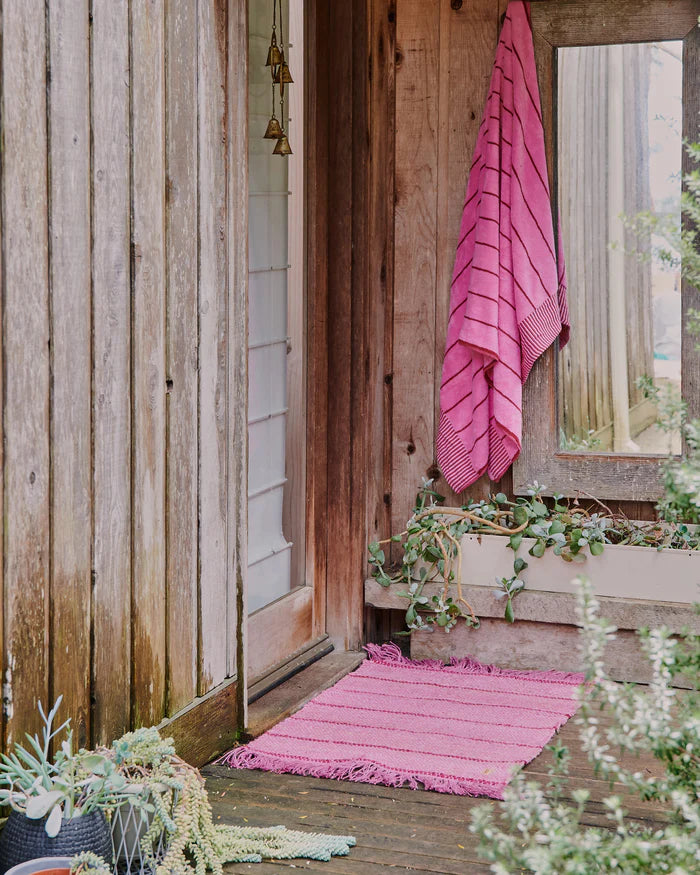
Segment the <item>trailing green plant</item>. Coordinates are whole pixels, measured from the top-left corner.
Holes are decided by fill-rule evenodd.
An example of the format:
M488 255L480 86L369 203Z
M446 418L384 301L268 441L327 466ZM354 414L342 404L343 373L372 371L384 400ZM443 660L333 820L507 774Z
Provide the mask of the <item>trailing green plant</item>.
M650 665L652 680L649 688L618 684L607 676L602 665L605 649L616 630L600 617L600 608L588 581L579 577L577 602L587 682L579 691L581 707L577 720L583 748L600 778L617 783L636 798L661 803L669 814L667 825L660 828L647 827L630 817L620 797L612 793L602 801L608 828L587 826L585 808L590 791L569 786L570 754L559 742L549 748L553 757L547 785L527 780L522 773L515 777L498 806L480 806L473 812L471 830L479 838L479 852L497 875L523 870L541 875L654 872L682 875L700 871L700 698L697 691L700 674L700 636L686 631L677 639L665 628L640 633L642 647ZM652 754L660 769L635 771L622 761L623 755ZM602 730L598 717L602 709L612 715L611 725ZM672 684L682 676L689 688L680 696Z
M113 867L106 862L103 858L96 854L88 851L74 856L71 860L70 869L71 875L113 875Z
M108 757L103 754L82 749L75 751L70 719L55 728L54 724L62 699L60 695L53 708L46 714L40 701L38 707L43 724L42 736L26 734L27 746L15 744L12 752L0 758L0 804L7 806L31 819L46 818L45 829L49 836L54 837L58 834L64 821L94 812L111 808L119 801L127 783L118 772ZM63 737L52 758L51 749L63 733Z
M527 488L527 494L510 501L504 493L495 494L489 501L469 501L459 508L445 507L438 503L445 499L434 491L432 481L424 480L405 530L387 539L369 544L369 561L373 576L382 586L403 585L397 594L407 600L406 621L409 633L437 626L449 632L461 617L475 629L480 623L463 594L461 538L467 534L506 536L514 553L513 576L496 578L498 597L505 599L505 619L512 623L514 619L513 599L526 587L521 574L529 565L518 553L525 538L533 540L527 551L534 558L541 558L549 550L566 562L583 563L588 555L600 556L608 543L663 548L700 549L700 535L683 523L664 525L657 522L635 523L595 499L585 507L580 499L568 500L557 494L547 503L543 496L545 487L536 482ZM383 547L395 544L401 555L394 564ZM442 583L441 592L428 596L425 592L426 584ZM456 598L450 595L450 584L456 584Z
M162 738L154 726L128 733L113 743L110 754L118 769L138 796L137 804L146 815L148 828L141 840L141 852L154 868L157 875L204 875L209 870L215 875L222 875L222 864L229 862L257 862L270 849L287 857L316 855L316 859L327 859L332 854L347 853L348 843L355 843L351 837L307 836L304 843L302 834L278 827L271 830L219 825L214 825L211 806L203 778L199 771L176 756L172 738ZM165 832L165 853L160 859L156 853Z

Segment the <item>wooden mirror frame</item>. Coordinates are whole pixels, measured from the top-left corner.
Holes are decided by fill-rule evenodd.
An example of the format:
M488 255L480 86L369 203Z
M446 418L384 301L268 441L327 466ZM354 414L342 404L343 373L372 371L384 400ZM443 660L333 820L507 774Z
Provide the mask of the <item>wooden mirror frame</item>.
M700 0L615 0L538 0L530 5L551 190L556 205L557 191L554 169L556 153L557 51L561 47L683 40L683 137L691 141L697 141L700 104ZM514 494L524 494L528 484L536 480L547 485L546 494L578 495L581 490L603 499L644 501L658 499L661 494L661 456L561 451L559 444L559 424L557 392L557 354L553 346L535 364L523 390L523 450L513 466ZM700 416L700 356L695 348L695 341L683 330L681 356L682 389L691 417ZM683 327L690 308L700 308L700 294L684 280L681 290ZM684 151L682 166L684 173L692 168Z

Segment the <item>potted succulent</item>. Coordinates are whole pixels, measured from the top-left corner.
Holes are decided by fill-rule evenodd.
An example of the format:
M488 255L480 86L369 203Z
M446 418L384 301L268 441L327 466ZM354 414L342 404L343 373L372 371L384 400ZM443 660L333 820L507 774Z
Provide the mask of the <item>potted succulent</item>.
M27 747L16 743L12 752L0 758L0 804L9 806L11 811L0 837L0 872L34 858L68 856L85 851L91 851L111 860L113 851L110 829L104 811L118 804L127 782L109 758L103 754L75 749L69 720L54 729L54 724L61 701L60 697L47 715L39 702L39 709L44 726L41 738L27 734ZM50 756L53 743L57 745L55 755ZM59 745L57 740L63 732L65 736Z
M221 852L203 779L197 770L176 756L172 738L162 738L154 726L129 732L113 743L111 750L104 751L127 784L126 792L112 814L112 831L117 866L130 872L141 871L145 864L166 871L189 872L189 860L194 859L215 873L221 873Z

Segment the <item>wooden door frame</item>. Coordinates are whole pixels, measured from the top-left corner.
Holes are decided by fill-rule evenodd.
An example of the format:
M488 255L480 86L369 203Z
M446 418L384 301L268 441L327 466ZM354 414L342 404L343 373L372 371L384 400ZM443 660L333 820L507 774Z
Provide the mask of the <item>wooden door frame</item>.
M306 0L305 21L306 104L305 109L305 181L307 328L306 582L312 585L297 589L248 618L248 683L292 654L297 625L310 625L309 648L327 634L337 650L358 650L363 642L364 572L367 534L368 448L368 383L366 362L369 340L369 325L367 261L367 212L369 185L367 130L368 105L366 0L343 4Z
M309 402L307 484L307 567L318 584L314 593L314 614L320 633L322 624L337 650L359 650L363 642L364 579L372 452L382 453L384 448L370 446L372 383L370 355L371 304L368 249L370 173L369 148L369 61L368 0L335 3L307 0L307 55L309 60L307 197L309 321L308 397Z

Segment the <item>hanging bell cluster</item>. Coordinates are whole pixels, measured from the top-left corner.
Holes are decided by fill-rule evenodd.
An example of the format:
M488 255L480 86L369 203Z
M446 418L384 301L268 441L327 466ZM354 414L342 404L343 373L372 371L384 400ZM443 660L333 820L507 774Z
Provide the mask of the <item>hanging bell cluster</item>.
M284 127L284 100L285 86L294 83L284 55L284 44L282 14L282 0L273 0L273 20L271 41L267 57L266 66L271 68L272 90L272 113L264 135L264 139L273 139L277 141L272 154L285 156L293 153ZM280 120L275 113L276 108L275 93L276 86L279 86ZM277 38L277 8L279 2L279 45Z

